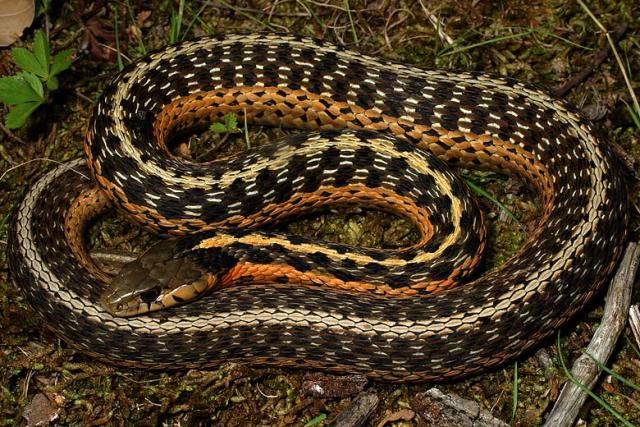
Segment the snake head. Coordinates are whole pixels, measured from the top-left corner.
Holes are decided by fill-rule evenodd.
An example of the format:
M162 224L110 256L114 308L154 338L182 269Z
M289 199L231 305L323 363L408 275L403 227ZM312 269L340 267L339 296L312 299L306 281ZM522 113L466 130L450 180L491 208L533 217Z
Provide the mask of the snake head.
M215 277L200 266L183 250L179 250L177 240L166 240L154 245L137 259L125 265L103 293L101 297L101 303L113 316L129 317L163 309L189 301L197 298L214 286L216 281Z

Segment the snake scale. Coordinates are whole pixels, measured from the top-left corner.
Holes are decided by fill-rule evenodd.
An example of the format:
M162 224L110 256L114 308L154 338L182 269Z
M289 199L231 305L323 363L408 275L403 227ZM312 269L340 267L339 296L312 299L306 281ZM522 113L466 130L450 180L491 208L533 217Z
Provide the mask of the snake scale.
M206 367L226 361L245 361L256 365L313 368L336 372L362 372L373 378L394 381L439 380L473 375L509 360L532 348L580 310L608 278L619 258L626 235L627 200L621 175L608 146L596 138L592 125L572 107L532 85L493 75L423 69L378 59L319 40L285 34L257 34L208 37L168 47L130 64L109 83L95 108L84 145L89 167L80 159L50 171L31 188L17 210L11 227L9 257L14 279L44 323L72 346L106 361L131 366L158 368ZM243 282L181 306L129 318L114 316L98 302L109 279L88 258L83 241L83 228L110 201L143 226L164 234L197 234L178 240L201 248L194 265L207 261L224 270L214 280L231 271ZM470 208L445 195L429 199L435 172L425 172L412 159L427 151L451 166L492 170L518 177L536 192L542 206L541 217L518 253L496 269L461 286L439 288L438 283L447 282L435 268L435 292L423 294L422 256L445 252L455 264L449 271L462 277L478 257L457 255L462 246L483 247L483 236L452 241L450 235L464 236L476 221L466 216ZM253 230L257 225L278 221L294 213L312 211L327 201L375 206L411 216L424 237L417 247L390 252L311 241L300 237ZM167 145L172 135L215 121L232 112L254 124L307 129L317 132L209 164L195 164L168 154ZM369 282L382 287L373 292L350 292L340 288ZM447 221L429 210L440 205L450 208ZM320 275L339 286L311 286ZM413 212L426 204L429 214ZM458 184L442 184L463 193Z

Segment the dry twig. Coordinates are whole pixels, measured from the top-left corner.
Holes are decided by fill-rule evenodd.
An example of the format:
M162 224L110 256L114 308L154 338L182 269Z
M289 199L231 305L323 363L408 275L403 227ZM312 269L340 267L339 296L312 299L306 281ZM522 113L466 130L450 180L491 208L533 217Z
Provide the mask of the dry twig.
M628 244L623 259L609 288L606 299L602 320L584 354L577 359L571 371L572 381L568 381L564 386L557 401L547 418L545 426L561 427L573 425L580 409L588 396L577 383L589 388L594 386L601 372L594 359L604 365L611 354L620 334L626 323L626 317L629 309L633 284L640 261L640 249L637 243L633 242Z
M423 11L429 20L436 30L444 46L453 45L455 40L445 33L444 28L444 23L440 22L438 18L427 9L422 0L419 0L419 2Z
M630 307L629 314L629 321L636 343L640 348L640 306L635 304Z

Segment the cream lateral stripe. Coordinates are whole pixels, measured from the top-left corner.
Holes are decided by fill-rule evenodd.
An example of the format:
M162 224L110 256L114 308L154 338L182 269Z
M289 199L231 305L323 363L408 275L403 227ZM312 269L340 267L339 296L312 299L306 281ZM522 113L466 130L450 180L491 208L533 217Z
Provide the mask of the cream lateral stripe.
M47 267L48 264L44 262L38 250L28 250L27 246L19 245L24 258L29 264L30 268L35 274L39 287L48 292L53 292L57 293L59 302L72 311L75 307L70 301L81 301L85 307L92 307L95 305L90 301L84 299L79 295L71 290L67 289L61 289L56 285L63 282ZM37 208L38 204L36 203L42 191L48 187L50 183L54 181L61 175L69 169L72 169L85 163L84 159L78 159L62 167L59 167L51 171L37 182L30 190L22 206L27 207L18 211L18 221L20 228L27 235L23 236L30 241L34 241L34 237L32 234L32 228L29 223L32 216L31 210ZM114 318L100 307L89 314L98 316L102 320L110 320L125 330L131 330L126 324L126 319Z
M444 250L456 241L457 236L453 233L449 234L435 252L424 252L414 258L409 262L400 258L389 257L383 260L379 260L359 254L355 253L342 254L333 249L312 244L292 244L287 239L272 237L274 236L265 237L258 234L251 234L238 238L225 233L218 233L215 237L201 240L198 245L193 247L193 250L227 246L235 243L246 244L255 247L267 247L273 244L278 244L293 253L308 253L319 252L332 258L341 261L347 259L352 260L361 265L373 262L388 267L401 267L411 263L431 261L438 258ZM459 226L456 222L456 228L459 234Z
M83 163L83 159L78 159L63 167L57 168L49 172L32 187L26 197L26 202L22 204L29 209L22 209L18 210L18 224L20 228L25 234L24 238L34 242L30 220L32 216L32 210L37 207L36 201L43 190L53 181L67 170L78 166ZM39 273L38 278L42 281L46 280L46 276L54 277L54 275L44 262L38 250L28 251L27 247L20 245L23 257L30 263L31 268ZM52 283L45 283L41 287L45 289L50 289L56 291L61 291L56 285L56 282ZM77 295L72 296L77 298Z
M214 316L207 317L202 327L197 328L197 331L207 331L224 328L230 328L238 326L254 326L261 322L276 325L280 324L292 327L305 326L320 331L340 326L342 328L352 328L364 336L368 336L381 332L409 339L432 337L436 332L429 327L434 324L442 325L446 328L458 326L462 323L470 328L476 326L478 321L482 319L483 315L476 315L464 318L462 322L458 319L446 318L427 319L414 322L411 327L396 322L353 315L345 316L337 315L329 311L319 310L311 311L299 308L286 313L279 313L272 310L253 310L229 312ZM186 317L175 325L180 327L182 323L188 324L203 319L199 317Z

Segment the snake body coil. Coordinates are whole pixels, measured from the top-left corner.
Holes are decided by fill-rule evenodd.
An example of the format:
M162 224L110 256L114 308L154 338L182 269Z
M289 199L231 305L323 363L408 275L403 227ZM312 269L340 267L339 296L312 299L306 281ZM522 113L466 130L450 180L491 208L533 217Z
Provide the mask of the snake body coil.
M385 62L316 40L292 35L262 35L206 38L167 48L131 64L112 81L100 99L90 123L85 151L89 159L89 170L77 161L53 170L34 185L18 209L11 231L9 251L13 277L46 324L78 349L115 363L156 368L199 367L237 360L259 364L366 373L373 378L400 381L430 380L466 376L507 361L532 347L581 309L615 268L626 235L627 203L621 178L607 146L595 138L591 124L566 104L529 85L505 78L476 73L450 73ZM426 296L392 297L285 283L231 287L184 306L130 319L114 317L97 303L107 278L87 258L78 229L109 199L143 225L163 233L181 235L213 226L252 227L294 210L310 196L331 198L325 186L357 192L354 183L361 179L361 200L381 184L395 154L358 157L348 147L300 152L292 151L281 175L267 177L279 194L255 193L262 180L253 165L275 161L269 148L212 165L193 164L167 155L166 142L172 134L219 119L231 111L253 123L309 129L350 128L384 132L430 152L451 165L494 170L518 176L538 192L544 210L537 227L515 257L471 283ZM277 247L268 235L255 243L272 246L274 257L250 261L268 267L289 260L286 271L304 274L314 257L327 265L341 263L362 282L366 265L373 283L387 280L384 254L364 253L366 263L348 266L340 255L344 248L300 244L301 240L282 235ZM391 284L411 288L411 281L405 273L422 251L409 251ZM413 199L409 181L387 186L404 196L391 204ZM319 172L308 171L314 157L319 162L338 161ZM91 180L78 178L78 173L92 174L103 192L91 188ZM464 232L460 217L452 229Z

